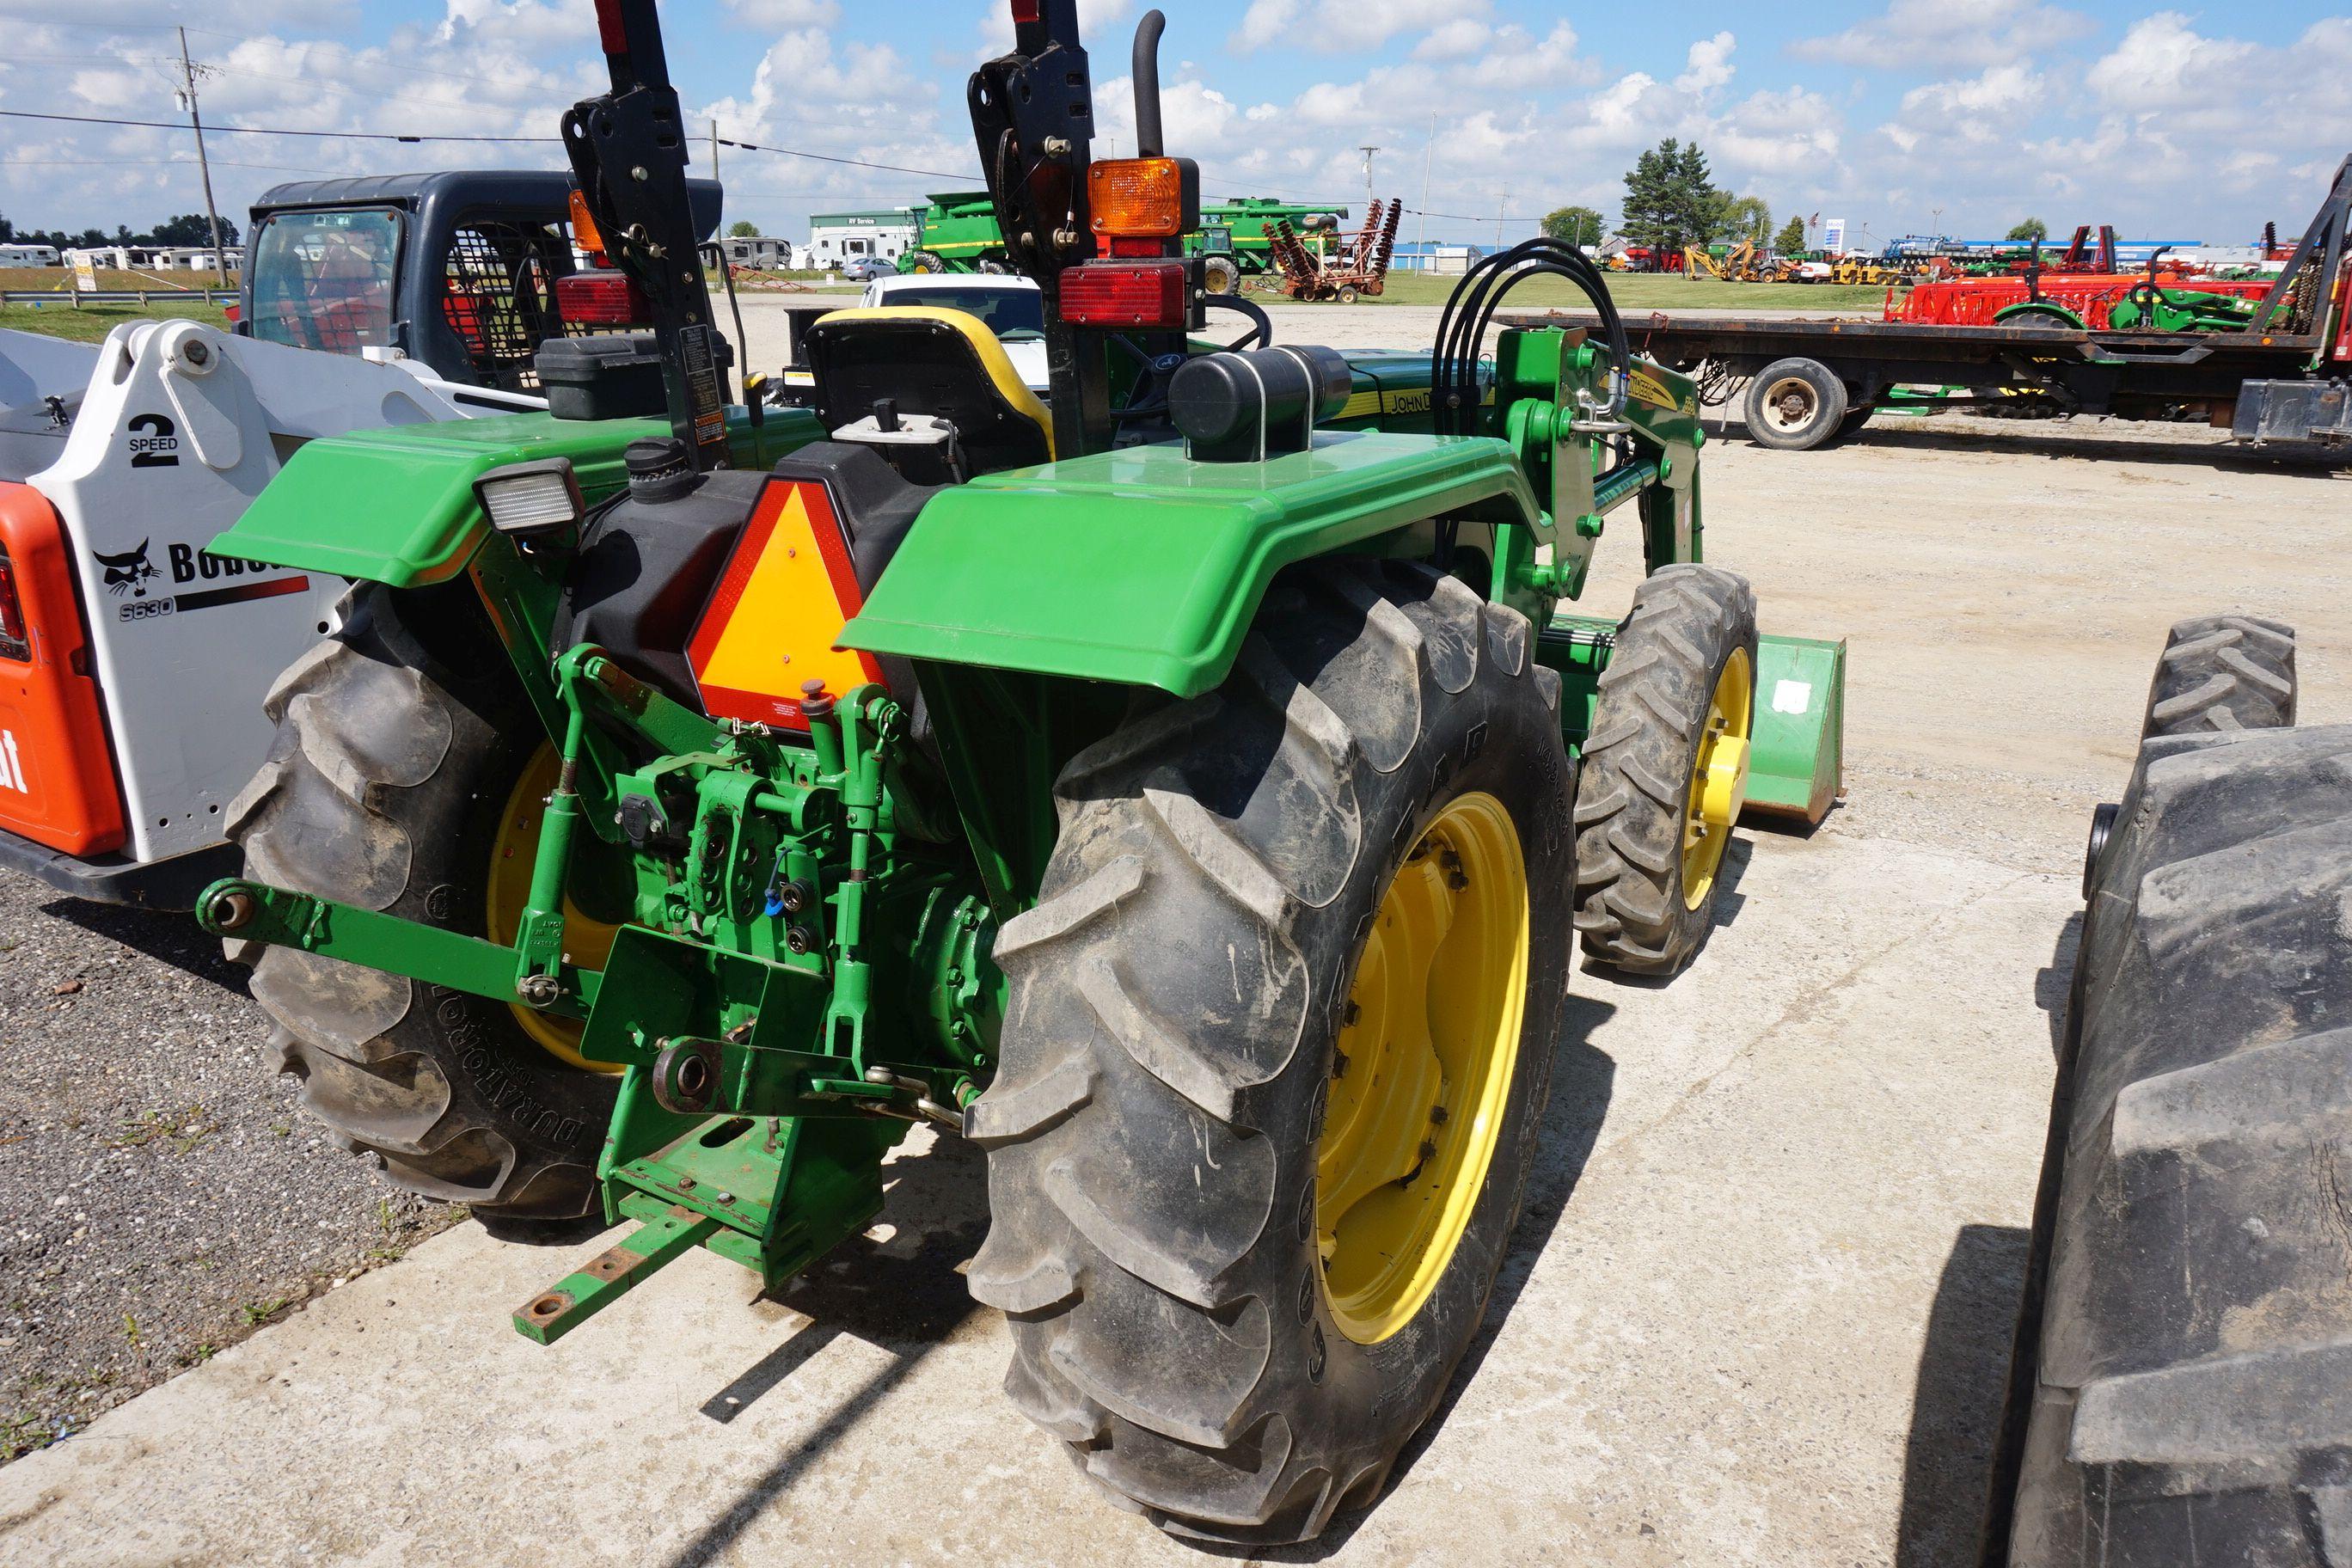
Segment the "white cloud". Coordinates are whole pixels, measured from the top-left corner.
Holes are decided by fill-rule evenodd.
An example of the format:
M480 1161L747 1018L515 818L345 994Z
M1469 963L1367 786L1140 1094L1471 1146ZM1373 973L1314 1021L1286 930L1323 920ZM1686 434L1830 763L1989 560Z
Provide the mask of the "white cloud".
M1350 52L1376 49L1401 34L1452 28L1484 16L1489 9L1487 0L1253 0L1230 42L1236 50L1251 51L1279 42L1322 52Z
M1835 34L1800 40L1789 47L1794 57L1874 69L1969 69L2007 63L2034 51L2072 42L2091 31L2090 20L2077 13L2028 0L1892 0L1884 14Z
M436 42L470 44L499 42L541 47L571 47L576 50L586 48L597 35L593 0L446 0L446 11L434 36Z
M1736 72L1729 59L1736 47L1736 36L1727 30L1717 33L1711 37L1692 42L1686 53L1686 69L1674 79L1675 89L1685 93L1700 94L1727 84Z
M724 0L732 19L752 27L779 30L833 25L840 16L840 6L833 0Z
M1414 58L1422 59L1453 59L1476 55L1486 48L1494 37L1494 28L1474 17L1461 16L1444 23L1424 36L1413 49Z

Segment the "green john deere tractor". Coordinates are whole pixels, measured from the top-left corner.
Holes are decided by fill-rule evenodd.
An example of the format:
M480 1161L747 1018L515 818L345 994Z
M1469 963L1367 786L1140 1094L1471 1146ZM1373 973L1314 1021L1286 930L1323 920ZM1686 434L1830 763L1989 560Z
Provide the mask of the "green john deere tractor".
M613 89L571 110L562 131L595 225L656 333L555 345L549 413L311 442L216 550L354 578L342 626L277 685L275 753L232 811L248 874L206 890L199 917L245 958L309 1107L404 1185L515 1219L599 1215L637 1228L516 1311L522 1333L552 1342L697 1245L782 1282L874 1218L885 1155L919 1122L988 1151L992 1226L969 1280L1013 1321L1009 1394L1097 1479L1172 1531L1244 1542L1303 1539L1373 1495L1475 1334L1528 1179L1578 926L1594 960L1659 974L1687 963L1705 935L1742 804L1819 818L1837 787L1842 646L1758 637L1748 584L1700 561L1700 427L1691 383L1630 353L1598 272L1572 247L1530 240L1466 277L1427 355L1272 346L1264 311L1204 288L1193 166L1161 152L1152 12L1136 39L1139 157L1091 163L1092 101L1074 0L1016 6L1015 47L972 79L974 134L1014 264L1042 288L1052 387L1041 405L973 317L920 308L841 310L809 330L813 407L730 406L684 195L686 150L651 0L598 0ZM1651 572L1622 618L1567 621L1606 517L1630 509ZM1600 342L1570 331L1484 333L1511 284L1544 273L1580 282L1608 321ZM1246 319L1236 348L1196 341L1212 307Z

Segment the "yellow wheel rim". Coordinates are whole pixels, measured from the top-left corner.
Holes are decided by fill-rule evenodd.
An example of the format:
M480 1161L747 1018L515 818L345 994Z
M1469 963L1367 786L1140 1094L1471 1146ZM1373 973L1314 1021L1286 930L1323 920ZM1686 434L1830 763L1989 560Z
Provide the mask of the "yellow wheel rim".
M1736 649L1725 666L1711 697L1706 721L1695 752L1683 837L1683 881L1686 908L1696 909L1710 897L1735 823L1743 805L1749 771L1753 710L1753 677L1748 652Z
M487 879L487 929L489 940L505 945L514 942L528 900L546 799L554 788L560 773L560 756L552 747L542 743L504 804ZM574 1067L608 1074L623 1071L623 1065L589 1060L578 1052L583 1026L575 1020L544 1014L518 1003L511 1005L514 1016L527 1035L549 1052ZM583 915L567 896L565 903L564 949L571 962L588 969L604 968L618 928Z
M1423 834L1384 897L1362 952L1341 1031L1317 1156L1317 1215L1325 1300L1340 1331L1360 1344L1382 1342L1411 1322L1442 1277L1469 1224L1506 1120L1526 1005L1529 918L1528 880L1517 833L1507 809L1493 795L1474 792L1452 802Z

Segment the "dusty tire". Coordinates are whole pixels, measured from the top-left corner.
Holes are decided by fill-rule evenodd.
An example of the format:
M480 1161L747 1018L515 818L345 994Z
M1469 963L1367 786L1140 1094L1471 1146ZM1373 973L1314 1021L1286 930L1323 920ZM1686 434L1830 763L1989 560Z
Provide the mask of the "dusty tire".
M256 879L481 936L487 924L484 882L501 810L544 734L494 647L439 658L403 621L388 591L363 585L347 600L344 627L283 674L264 704L278 727L268 763L231 805L226 826ZM230 956L253 963L252 993L278 1026L272 1040L279 1069L300 1079L303 1105L408 1190L516 1218L569 1218L587 1212L595 1195L593 1171L618 1079L567 1065L529 1040L506 1005L289 949L229 942ZM419 622L458 623L470 605Z
M1851 407L1840 422L1835 434L1835 440L1843 441L1857 434L1867 426L1875 411L1874 405L1866 405L1857 407Z
M2340 1561L2341 1463L2352 1439L2352 1276L2345 1267L2352 1170L2352 950L2341 925L2352 900L2352 726L2160 737L2146 744L2095 879L2077 966L2012 1384L2007 1464L2017 1483L1996 1493L1987 1557L2025 1568L2183 1561L2190 1540L2200 1562L2314 1567Z
M2171 627L2149 691L2142 739L2170 735L2293 726L2296 705L2295 635L2291 626L2251 616L2221 615L2184 619Z
M1749 437L1760 445L1776 449L1798 451L1819 447L1837 435L1849 409L1849 395L1843 382L1825 365L1810 358L1793 357L1773 362L1752 377L1742 407Z
M1328 561L1292 569L1275 584L1233 676L1213 694L1150 710L1075 758L1055 788L1061 836L1036 907L1006 925L995 952L1011 983L998 1081L971 1110L968 1131L989 1150L992 1233L969 1273L973 1294L1011 1316L1015 1352L1006 1391L1115 1500L1178 1534L1258 1545L1313 1538L1339 1509L1370 1503L1403 1444L1434 1407L1477 1325L1516 1221L1537 1137L1569 969L1572 767L1559 739L1557 677L1535 664L1526 619L1420 567ZM1507 807L1528 877L1523 1026L1486 1163L1467 1213L1467 1228L1402 1330L1368 1345L1343 1333L1322 1280L1316 1155L1358 960L1398 869L1451 804L1487 797Z
M1735 657L1747 659L1751 721L1758 640L1754 591L1743 577L1718 568L1686 563L1663 567L1641 584L1605 670L1582 758L1577 805L1576 921L1588 956L1632 973L1671 975L1693 958L1712 925L1717 880L1696 889L1688 885L1684 847L1693 777L1713 695Z
M1209 293L1226 295L1237 293L1241 280L1239 265L1229 256L1211 256L1203 263L1204 287Z

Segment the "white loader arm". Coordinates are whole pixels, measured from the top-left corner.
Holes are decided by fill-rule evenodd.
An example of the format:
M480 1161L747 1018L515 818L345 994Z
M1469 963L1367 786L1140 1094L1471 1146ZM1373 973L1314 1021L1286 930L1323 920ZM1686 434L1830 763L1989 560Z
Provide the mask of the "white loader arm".
M441 382L416 366L256 342L192 321L166 321L118 327L100 348L56 462L28 479L58 510L77 567L95 668L131 833L126 857L146 862L217 844L229 800L264 762L271 732L261 701L278 674L331 626L343 580L209 554L205 545L233 523L304 441L354 430L502 414L543 404Z

